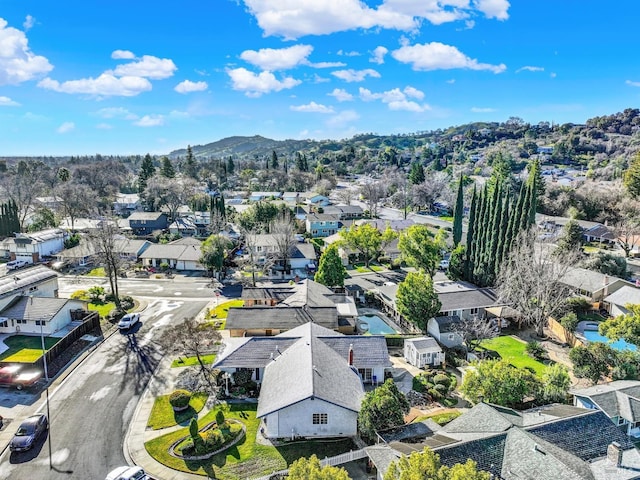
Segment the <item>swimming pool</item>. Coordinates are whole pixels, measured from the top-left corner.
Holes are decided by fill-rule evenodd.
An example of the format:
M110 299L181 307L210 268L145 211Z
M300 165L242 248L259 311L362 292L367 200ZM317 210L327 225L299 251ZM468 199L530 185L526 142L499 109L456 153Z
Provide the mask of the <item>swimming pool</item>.
M393 334L397 333L394 329L387 324L383 319L376 315L362 315L358 317L360 322L360 326L362 330L366 330L369 334Z
M622 351L623 350L637 351L637 346L628 343L623 340L619 340L615 342L611 342L608 338L601 335L599 333L597 330L585 330L583 333L584 336L588 341L593 342L608 343L613 349Z

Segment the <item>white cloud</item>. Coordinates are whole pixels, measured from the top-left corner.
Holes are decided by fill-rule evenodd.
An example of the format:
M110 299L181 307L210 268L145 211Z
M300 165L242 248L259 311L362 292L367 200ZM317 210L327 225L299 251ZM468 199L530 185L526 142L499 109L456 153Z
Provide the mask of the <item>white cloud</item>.
M333 68L342 67L346 66L346 64L342 62L330 62L324 61L326 62L318 62L308 63L307 65L314 68Z
M172 76L177 68L173 61L169 59L163 59L153 56L147 55L143 55L141 59L127 64L118 65L113 72L117 76L128 76L141 77L155 79L164 79Z
M557 74L558 73L553 72L551 74L550 72L550 77L552 78L556 78Z
M331 81L331 79L324 77L319 76L321 75L315 74L313 76L313 82L316 83L326 83Z
M112 52L111 57L113 59L135 59L135 55L133 52L126 50L116 50Z
M35 18L31 15L27 15L24 22L23 23L23 27L25 31L25 32L29 30L34 26L35 22Z
M361 55L359 52L355 51L343 51L341 48L339 51L338 49L337 55L342 56L352 57L356 57Z
M496 111L496 109L488 107L473 107L469 110L474 113L491 113Z
M75 124L72 122L64 122L57 128L57 132L61 134L67 133L75 129Z
M257 51L253 50L247 50L241 53L240 58L253 65L258 67L263 70L273 71L289 69L301 64L307 62L307 57L313 52L313 47L309 45L295 45L290 47L278 49L267 48L261 49Z
M369 60L370 62L378 64L383 64L384 62L384 56L388 53L388 49L383 46L379 46L374 49L372 53L372 57Z
M5 85L16 85L36 78L51 71L54 68L44 56L35 55L29 48L27 38L24 32L12 27L8 27L8 23L2 18L0 18L0 86Z
M5 96L0 96L0 106L20 106L20 104L19 103L14 101L10 98Z
M346 90L336 88L331 92L326 95L332 96L339 102L349 101L353 100L353 95L347 92Z
M450 80L446 80L446 83L450 84L454 84L455 83L455 79L448 79Z
M404 31L417 31L424 20L436 25L448 22L463 20L467 21L472 15L483 14L488 18L507 19L509 4L507 0L427 0L414 1L398 0L384 0L375 8L370 7L362 0L244 0L249 12L254 16L267 37L273 35L292 39L307 35L322 35L357 29L390 29Z
M106 119L117 118L123 118L127 120L134 120L138 118L137 115L133 114L128 110L122 107L107 107L99 110L95 113L99 116Z
M105 130L109 130L113 128L110 124L106 123L100 123L96 125L97 130L98 129Z
M333 128L343 127L352 122L360 118L359 114L353 110L346 110L340 112L334 116L327 120L326 125Z
M461 52L455 47L436 42L425 44L405 45L392 52L392 56L400 62L412 64L413 70L422 71L453 69L458 68L476 70L488 70L497 74L505 71L507 67L503 64L495 65L484 63L479 63L476 59L472 59Z
M280 91L284 89L289 89L299 85L301 81L288 76L279 81L270 71L264 71L258 74L250 71L244 68L238 68L236 69L227 69L227 73L232 81L232 89L240 91L244 91L247 96L253 97L257 97L267 93Z
M485 14L486 18L495 18L499 20L505 20L509 18L508 9L510 6L509 0L476 0L475 3L477 10Z
M160 126L164 125L164 115L153 115L146 115L142 117L138 120L134 122L134 125L142 127L149 127Z
M544 69L543 67L531 66L524 66L516 70L516 73L519 73L523 71L537 72L541 72L545 70Z
M631 86L636 87L640 87L640 81L636 81L626 80L625 84Z
M174 90L179 93L184 94L192 92L202 91L207 90L208 86L207 82L203 81L194 82L187 80L177 84Z
M55 80L48 78L41 80L38 84L39 87L62 93L75 94L86 94L94 96L120 96L131 97L152 89L152 86L148 79L135 76L129 76L117 77L108 73L104 73L96 78L90 78L66 81L61 83Z
M378 100L388 105L389 109L397 111L400 110L416 112L422 112L432 109L428 104L420 104L406 98L410 97L422 100L424 97L424 93L412 87L408 86L402 91L397 88L379 93L374 93L365 88L360 87L359 92L360 99L366 102Z
M334 113L334 110L330 107L312 101L308 104L296 106L290 106L291 111L302 112L322 113L325 114Z
M364 81L367 76L375 78L380 78L381 75L375 70L371 69L357 70L351 69L346 70L339 70L330 73L338 78L350 83L353 82L359 82Z

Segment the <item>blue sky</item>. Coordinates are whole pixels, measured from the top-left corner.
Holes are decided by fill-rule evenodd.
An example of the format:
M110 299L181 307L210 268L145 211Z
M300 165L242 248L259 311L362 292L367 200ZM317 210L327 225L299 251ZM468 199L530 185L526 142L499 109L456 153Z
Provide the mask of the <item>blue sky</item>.
M208 143L232 135L260 135L277 139L293 138L340 139L364 132L407 133L478 121L503 121L514 115L528 121L583 122L588 118L639 106L640 74L637 31L640 1L624 0L609 3L592 0L265 0L100 1L0 0L0 155L163 154L184 146Z

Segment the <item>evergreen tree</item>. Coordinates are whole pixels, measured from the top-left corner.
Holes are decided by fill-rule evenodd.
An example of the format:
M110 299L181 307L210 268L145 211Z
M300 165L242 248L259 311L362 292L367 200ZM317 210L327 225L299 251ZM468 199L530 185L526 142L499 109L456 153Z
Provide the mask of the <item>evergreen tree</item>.
M156 169L153 163L152 156L148 152L144 157L141 166L140 172L138 176L138 193L143 193L147 186L147 180L152 177L155 173Z
M498 245L494 259L494 263L493 270L495 277L498 275L501 264L505 259L508 250L506 248L508 238L507 237L509 224L511 201L509 196L505 196L501 221L500 223Z
M329 287L343 287L346 274L346 270L339 255L337 245L334 243L327 247L320 257L318 270L314 277L314 281L315 281Z
M304 160L300 152L296 152L295 155L295 160L296 168L301 171L304 171Z
M628 192L632 197L637 199L640 195L640 152L638 152L633 160L631 161L629 166L624 175L623 182Z
M275 170L277 170L279 167L279 163L278 156L275 150L272 151L271 162L271 168Z
M453 237L454 249L459 244L462 238L463 228L464 202L463 181L463 177L461 173L458 189L456 202L454 210L453 233Z
M481 259L483 245L482 240L483 234L483 230L486 229L485 216L486 216L488 200L487 201L488 193L486 183L485 186L479 196L476 217L475 234L472 241L473 243L472 251L473 255L470 259L470 264L469 268L470 274L470 280L474 283L477 281L476 270Z
M545 194L546 185L542 175L539 159L535 157L528 165L528 174L527 183L535 185L536 198L540 197Z
M472 260L473 256L474 240L476 232L477 210L477 204L478 202L475 184L474 186L469 214L469 219L466 246L467 250L466 255L466 259L464 269L464 279L471 281L471 273L473 269L473 262Z
M505 255L509 253L517 236L520 231L520 212L522 212L526 195L526 185L522 185L516 202L510 217L506 235L504 249Z
M161 175L167 178L173 178L176 176L176 172L172 164L170 159L166 156L165 156L163 157L162 158L162 163L161 167L160 172Z
M307 159L306 154L303 154L303 171L308 172L309 170L308 160Z
M409 174L409 180L413 185L417 185L423 183L426 179L423 166L418 163L412 163Z
M187 176L194 179L197 179L197 166L195 158L192 149L190 145L188 145L185 165L185 169L184 171Z
M232 157L230 156L229 156L227 161L226 168L226 173L229 175L233 175L235 170L235 165Z

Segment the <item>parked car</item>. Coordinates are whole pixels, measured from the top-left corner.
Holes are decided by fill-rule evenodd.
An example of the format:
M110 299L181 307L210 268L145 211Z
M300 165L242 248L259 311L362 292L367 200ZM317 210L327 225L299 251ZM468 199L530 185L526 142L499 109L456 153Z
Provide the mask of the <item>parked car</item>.
M28 266L29 264L30 263L25 260L15 260L11 261L6 264L7 270L14 270L22 268Z
M108 474L105 480L146 480L149 478L146 474L142 468L135 466L134 467L128 466L123 466L115 469Z
M26 451L32 448L35 442L47 431L49 424L46 415L42 414L38 414L29 417L22 422L11 441L9 446L11 451L14 452Z
M0 386L5 386L14 387L19 390L21 390L26 387L30 387L36 384L42 377L42 373L38 371L33 371L23 372L21 367L18 365L12 365L0 368Z
M128 313L122 317L118 324L118 328L122 330L129 329L139 322L140 318L140 313Z
M448 259L444 259L440 261L439 265L439 269L442 270L446 270L449 268L450 262Z

